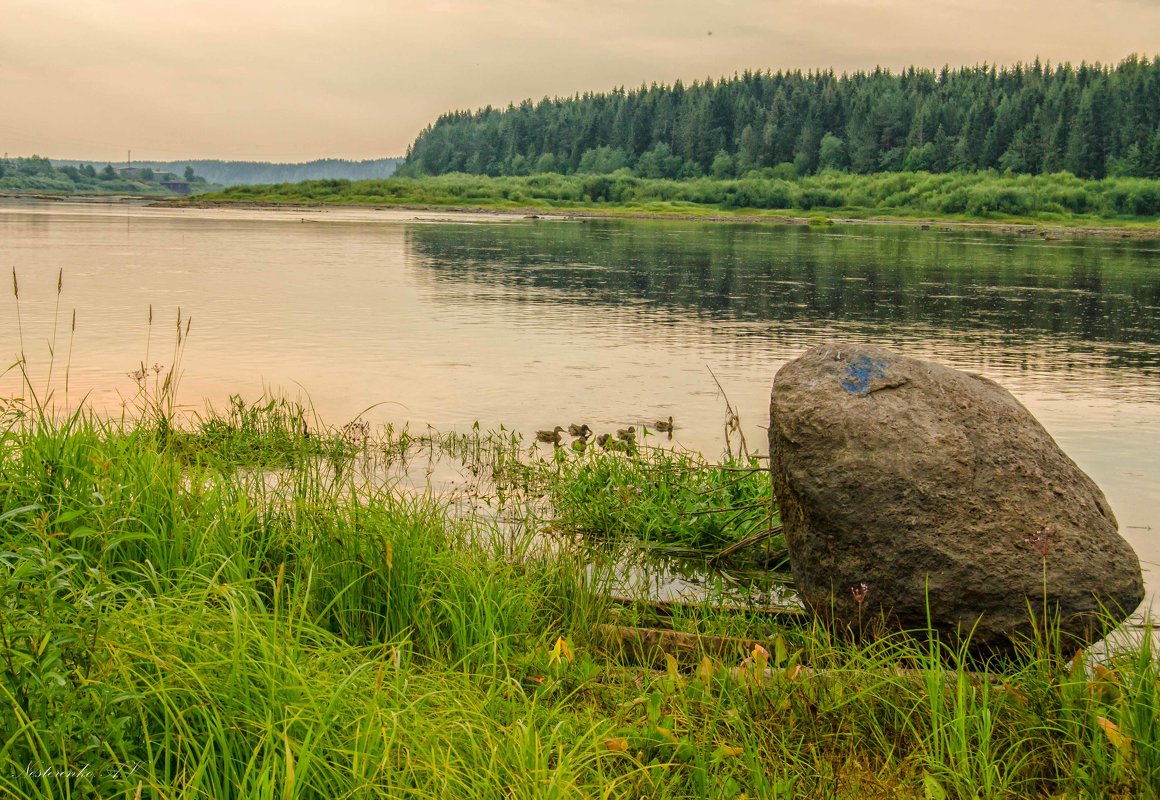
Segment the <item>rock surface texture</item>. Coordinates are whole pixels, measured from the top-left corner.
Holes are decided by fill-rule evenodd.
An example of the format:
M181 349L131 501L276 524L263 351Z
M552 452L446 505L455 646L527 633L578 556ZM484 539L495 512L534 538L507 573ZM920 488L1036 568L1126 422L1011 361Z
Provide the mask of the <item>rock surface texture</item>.
M1029 610L1058 612L1067 647L1081 647L1100 634L1097 618L1103 609L1120 621L1136 609L1144 595L1139 558L1123 538L1103 493L1063 452L1030 413L1003 388L986 378L869 346L833 343L813 349L778 371L772 387L769 436L774 491L779 501L797 591L814 613L860 634L877 619L908 629L925 629L928 621L952 643L970 632L972 650L1003 650L1033 634Z

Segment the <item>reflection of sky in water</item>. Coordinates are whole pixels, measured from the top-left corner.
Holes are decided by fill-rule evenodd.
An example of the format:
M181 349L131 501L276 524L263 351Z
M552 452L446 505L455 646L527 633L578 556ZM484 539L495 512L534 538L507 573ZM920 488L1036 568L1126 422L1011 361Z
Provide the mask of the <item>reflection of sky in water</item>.
M597 430L675 416L677 443L715 455L723 448L724 404L708 371L715 374L740 412L750 444L763 451L770 382L778 367L811 345L837 337L865 340L985 374L1012 390L1106 492L1126 534L1146 561L1160 562L1160 251L1155 243L1050 241L866 226L817 230L786 226L522 221L497 222L483 214L449 224L413 220L414 212L159 211L140 208L0 205L0 257L20 274L23 339L37 382L45 379L58 269L65 270L57 354L65 353L69 312L78 312L70 372L70 400L91 389L94 402L108 406L133 388L126 374L145 358L147 308L155 309L148 361L171 362L176 308L193 317L180 398L193 407L237 393L252 397L267 387L310 398L323 418L340 423L378 402L369 417L446 428L502 424L524 430L585 421ZM0 354L13 360L19 348L15 314L0 314Z

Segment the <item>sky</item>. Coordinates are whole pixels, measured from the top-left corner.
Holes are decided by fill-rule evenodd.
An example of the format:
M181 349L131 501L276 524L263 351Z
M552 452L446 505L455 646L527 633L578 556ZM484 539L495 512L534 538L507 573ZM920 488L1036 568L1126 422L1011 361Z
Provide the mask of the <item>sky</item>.
M295 161L324 157L359 159L402 155L418 133L444 111L646 84L714 78L751 70L834 68L838 72L881 67L1006 64L1030 60L1116 63L1134 52L1152 57L1160 48L1160 0L561 0L89 0L0 0L0 153L99 160L167 160L194 158Z

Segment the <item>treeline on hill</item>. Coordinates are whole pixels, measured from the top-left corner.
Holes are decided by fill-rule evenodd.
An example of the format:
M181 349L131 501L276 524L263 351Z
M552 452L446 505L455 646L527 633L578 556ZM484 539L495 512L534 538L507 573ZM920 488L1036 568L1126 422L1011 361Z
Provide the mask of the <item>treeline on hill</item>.
M188 166L210 183L225 186L289 182L323 179L340 179L359 180L385 178L392 175L400 158L386 158L356 161L332 158L300 163L284 163L245 161L227 161L211 159L198 159L178 161L133 161L132 166L181 174ZM55 165L80 166L83 162L68 160L54 160Z
M1044 175L1001 174L994 171L941 174L903 172L862 175L835 172L795 178L792 169L779 167L752 172L742 179L701 178L681 180L639 178L626 169L612 174L545 174L495 177L454 174L417 179L397 178L379 181L314 181L266 186L234 186L220 193L201 196L197 200L316 204L348 204L560 209L592 207L656 213L700 214L734 210L835 211L848 215L881 214L904 216L1017 217L1051 220L1153 217L1160 214L1160 180L1126 177L1084 181L1068 173Z
M938 71L910 68L898 75L884 69L838 76L831 72L748 72L730 79L623 90L493 108L447 113L422 132L410 148L399 174L415 176L461 172L496 176L556 172L611 173L624 168L646 178L743 177L751 171L785 166L800 176L831 170L859 173L918 171L937 173L991 169L1034 174L1067 171L1085 179L1112 176L1160 177L1160 56L1149 61L1134 55L1114 67L1087 64L988 66Z
M141 165L119 169L107 164L100 169L89 163L81 163L56 166L48 159L39 156L0 159L0 192L58 194L119 194L167 196L205 190L208 186L205 180L187 168L180 176Z

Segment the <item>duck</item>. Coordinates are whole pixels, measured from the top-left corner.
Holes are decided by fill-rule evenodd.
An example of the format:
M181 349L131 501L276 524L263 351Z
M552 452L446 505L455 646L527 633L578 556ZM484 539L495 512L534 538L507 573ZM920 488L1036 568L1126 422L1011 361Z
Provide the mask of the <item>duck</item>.
M636 432L635 426L630 426L625 429L618 429L616 433L616 439L623 441L635 440Z
M574 424L570 424L568 427L568 434L574 437L581 437L583 438L588 436L593 432L587 424L578 425Z
M659 420L654 423L655 431L671 433L674 429L673 419L670 415L667 421Z
M580 453L584 452L587 446L587 438L581 436L571 443L571 449L576 452Z
M596 442L601 448L606 450L609 449L611 441L611 434L606 433L596 436Z
M541 442L559 444L561 440L561 434L565 429L561 426L557 426L552 430L541 430L536 432L536 440Z

